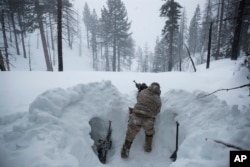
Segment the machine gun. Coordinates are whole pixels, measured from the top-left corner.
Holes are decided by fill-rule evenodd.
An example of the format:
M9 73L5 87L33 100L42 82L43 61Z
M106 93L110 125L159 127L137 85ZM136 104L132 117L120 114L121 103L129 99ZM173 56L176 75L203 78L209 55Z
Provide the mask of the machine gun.
M144 83L137 83L134 79L133 83L134 82L138 90L138 94L139 93L143 90L149 87Z
M108 150L110 150L112 147L112 143L111 136L112 132L111 125L111 121L109 121L109 126L106 138L105 140L101 140L100 138L99 143L99 144L97 148L98 156L99 160L104 164L106 163L106 161Z

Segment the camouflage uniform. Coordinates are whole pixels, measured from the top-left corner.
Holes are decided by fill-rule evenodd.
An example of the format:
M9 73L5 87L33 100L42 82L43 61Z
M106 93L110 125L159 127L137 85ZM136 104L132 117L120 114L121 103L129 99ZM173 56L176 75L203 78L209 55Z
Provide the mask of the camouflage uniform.
M147 151L149 152L151 151L151 147L152 139L154 132L154 126L155 118L160 111L161 107L161 102L160 95L161 93L159 84L154 82L148 88L143 90L138 94L137 98L137 102L134 107L132 112L129 117L128 126L126 134L125 144L123 145L122 154L127 148L127 156L123 157L123 155L122 155L123 159L128 157L129 150L132 143L136 135L140 130L142 127L145 131L146 139L146 145L147 143L147 137L150 137L151 141L149 145L150 145L150 149Z

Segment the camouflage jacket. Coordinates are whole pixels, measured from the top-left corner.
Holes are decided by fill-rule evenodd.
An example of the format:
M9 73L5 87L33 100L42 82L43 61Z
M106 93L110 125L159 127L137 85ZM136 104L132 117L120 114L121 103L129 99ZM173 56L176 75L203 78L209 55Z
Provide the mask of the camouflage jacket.
M133 112L136 114L141 114L147 117L151 117L153 118L160 112L161 106L161 100L160 95L161 93L160 88L158 83L158 86L155 86L153 82L148 88L143 90L138 94L137 98L137 102L134 107Z

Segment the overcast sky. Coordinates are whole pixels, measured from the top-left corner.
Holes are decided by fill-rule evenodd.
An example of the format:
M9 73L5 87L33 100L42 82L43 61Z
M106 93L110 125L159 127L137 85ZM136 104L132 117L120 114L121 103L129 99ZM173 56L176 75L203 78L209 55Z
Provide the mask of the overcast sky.
M129 20L133 21L131 27L131 32L133 32L133 38L136 42L136 45L144 48L146 42L148 45L150 50L153 51L155 45L156 37L161 35L161 31L164 25L164 19L159 17L160 12L159 10L164 2L163 0L122 0L126 7L128 14ZM202 11L206 0L176 0L181 6L185 7L189 24L192 17L197 6L199 4ZM77 2L77 7L81 12L83 9L84 3L87 2L91 10L95 8L100 18L100 9L104 6L106 6L106 0L73 0Z

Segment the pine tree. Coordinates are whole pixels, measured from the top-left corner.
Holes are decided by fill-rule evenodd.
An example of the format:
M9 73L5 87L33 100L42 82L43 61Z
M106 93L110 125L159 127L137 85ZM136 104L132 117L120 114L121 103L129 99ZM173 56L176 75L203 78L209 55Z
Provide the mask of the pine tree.
M121 54L123 46L122 47L123 42L127 40L131 34L129 31L131 23L128 20L128 18L126 8L124 4L121 0L107 0L107 9L103 9L102 12L102 21L105 21L104 25L107 34L106 39L110 41L111 41L112 49L113 54L111 59L112 61L112 71L119 71L121 60Z
M219 5L219 11L218 15L219 17L218 32L217 43L217 47L215 57L216 61L219 57L223 57L221 55L220 48L221 50L221 42L223 27L224 10L224 4L225 0L221 0L221 3Z
M179 60L178 67L179 71L182 71L182 59L185 58L184 55L184 46L187 34L187 21L185 7L182 12L182 14L180 22L179 34L178 45L178 50Z
M200 26L201 22L200 24L201 16L200 9L199 5L197 5L194 15L191 20L189 28L189 34L188 43L189 49L191 54L193 54L197 53L201 51L201 46L200 33L201 29Z
M142 68L142 72L149 72L149 50L148 45L149 44L145 43L143 55L143 61Z
M49 27L48 24L50 25L51 29L51 39L53 35L52 30L52 25L57 22L57 0L21 0L23 1L17 0L8 0L4 1L1 1L0 6L5 8L9 11L7 16L5 20L11 21L12 27L10 26L8 32L10 32L9 38L11 39L11 31L16 34L21 36L21 40L22 44L24 58L26 58L25 38L27 35L27 33L31 33L38 29L40 32L44 53L46 65L48 71L52 71L53 69L51 61L51 56L49 50L49 35L47 27ZM68 0L62 0L62 18L65 19L67 18L65 17L74 18L73 13L71 9L72 5ZM73 32L74 23L73 20L75 19L68 19L67 25L63 25L62 27L70 27L70 31ZM73 37L71 32L70 39L71 45L73 41ZM15 45L16 49L18 50L18 45ZM52 45L55 40L51 40ZM61 22L66 23L65 20ZM69 15L64 15L67 13Z
M99 33L101 40L102 38L101 44L103 45L104 49L104 56L105 68L103 68L107 71L110 71L110 62L109 49L109 45L111 45L111 27L111 21L109 19L109 14L108 10L104 7L101 11L102 16L101 14L100 25L100 35Z
M57 34L58 44L58 71L63 71L63 56L62 41L62 0L57 0L57 17L58 15L57 20L57 30L58 36Z
M237 60L237 59L239 55L240 48L241 32L243 28L242 29L243 25L243 21L245 10L246 5L247 1L245 0L240 0L238 8L236 24L234 31L234 35L232 45L231 61L232 60Z
M156 41L156 42L154 50L154 54L153 67L153 72L160 72L160 57L161 53L159 47L160 43L158 35Z
M142 72L143 60L143 52L141 47L139 46L136 51L137 65L137 70L138 72Z
M160 16L166 18L165 25L162 31L162 34L164 38L166 38L168 45L168 71L171 71L173 67L174 62L174 58L178 43L177 39L178 29L179 28L178 21L180 17L180 10L181 6L176 2L173 0L167 0L166 3L163 4L160 10L161 11Z
M121 60L117 61L121 63L118 63L118 71L120 71L124 68L131 70L132 62L133 58L134 60L135 54L135 47L134 49L135 43L132 37L130 36L124 40L120 45L119 43L119 53L120 51L119 56L120 54L119 59Z
M201 58L202 56L201 61L201 63L203 63L203 59L204 55L203 54L207 51L208 47L208 43L209 31L210 22L212 21L212 15L213 17L212 10L212 3L211 1L213 0L207 0L206 4L205 5L205 9L203 15L201 31L201 40L202 38L201 43L202 47Z
M99 24L98 17L94 8L93 11L90 17L90 23L89 21L90 25L89 30L91 36L90 41L90 45L92 49L93 63L93 68L97 70L98 69L98 65L97 50L97 37L99 29Z
M45 8L44 4L40 4L39 0L35 0L35 8L34 8L37 15L37 19L39 26L40 33L41 37L42 43L45 59L47 70L48 71L53 71L53 69L51 61L49 56L48 47L45 35L44 22L44 15L45 11L44 13Z
M86 1L84 8L83 15L83 20L86 28L87 38L87 44L89 45L87 45L89 49L90 44L89 46L90 41L89 43L90 40L89 38L89 34L91 23L90 23L91 21L91 13L88 5Z
M165 37L164 39L163 37L160 41L159 37L157 37L156 42L155 48L154 51L153 68L152 71L155 72L162 72L167 71L167 67L165 62L167 61L166 55L167 51L167 45Z

